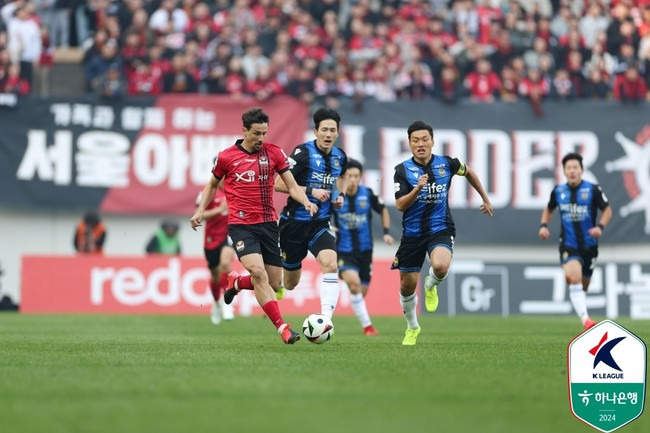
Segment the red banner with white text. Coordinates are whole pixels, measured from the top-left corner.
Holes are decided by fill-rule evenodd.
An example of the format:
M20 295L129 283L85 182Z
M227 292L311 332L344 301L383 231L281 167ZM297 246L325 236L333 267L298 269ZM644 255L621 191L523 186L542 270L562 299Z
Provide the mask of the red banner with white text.
M212 296L208 288L209 272L203 259L174 257L111 257L59 256L24 256L22 262L21 312L26 313L105 313L138 314L207 314L212 303ZM402 315L398 299L399 273L390 271L391 260L375 260L373 267L373 282L366 299L370 315ZM283 314L299 314L304 315L320 311L319 287L321 278L320 268L315 260L308 259L303 262L302 278L298 287L286 294L280 305ZM234 300L236 315L262 314L252 291L242 291ZM336 314L352 314L347 287L341 282L342 289ZM240 262L234 262L234 269L243 272Z

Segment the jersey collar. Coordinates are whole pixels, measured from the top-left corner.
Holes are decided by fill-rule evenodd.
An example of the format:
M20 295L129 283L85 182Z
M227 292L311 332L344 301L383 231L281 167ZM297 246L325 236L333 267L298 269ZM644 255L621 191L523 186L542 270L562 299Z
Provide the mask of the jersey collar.
M244 139L239 139L235 142L235 146L236 146L242 151L247 154L252 155L258 153L259 151L256 152L256 151L251 152L247 150L242 146L243 140ZM260 150L264 148L265 141L264 143L263 141L262 147Z

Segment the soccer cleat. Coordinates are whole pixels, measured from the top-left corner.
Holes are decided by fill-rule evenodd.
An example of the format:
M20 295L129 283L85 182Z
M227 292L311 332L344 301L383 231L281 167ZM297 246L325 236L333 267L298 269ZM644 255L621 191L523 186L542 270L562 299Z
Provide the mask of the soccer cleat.
M425 288L425 306L427 311L432 313L436 311L438 307L439 301L437 290L437 286L433 285L433 279L430 275L425 278L424 290Z
M234 319L234 309L232 305L227 305L222 297L219 301L219 306L221 310L221 316L223 320L230 321Z
M212 306L211 315L211 320L212 324L217 325L221 324L222 318L222 311L220 303L220 301L215 301Z
M281 337L284 343L287 344L293 344L299 340L300 338L300 334L296 332L291 329L289 324L282 330Z
M415 329L408 329L406 330L404 339L402 343L402 345L416 345L417 339L418 336L421 330L421 328L419 327Z
M364 335L369 336L374 336L379 335L379 332L374 328L372 324L363 328L363 331Z
M590 319L587 319L584 324L584 329L585 331L591 328L597 324L597 322Z
M239 291L235 288L236 280L239 276L239 274L233 271L228 274L227 287L228 287L223 296L224 301L227 305L231 304L234 298Z

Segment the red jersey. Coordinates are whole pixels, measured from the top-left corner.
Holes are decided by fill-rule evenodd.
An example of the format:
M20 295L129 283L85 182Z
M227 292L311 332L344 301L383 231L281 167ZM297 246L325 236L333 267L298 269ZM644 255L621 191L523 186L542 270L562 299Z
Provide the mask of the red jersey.
M204 248L207 249L215 249L225 241L227 237L227 224L228 220L227 211L218 214L209 219L205 219ZM208 210L216 208L222 205L226 200L225 192L220 188L218 188L213 199L205 209ZM202 197L202 191L197 198L197 206L200 202Z
M273 204L274 178L276 173L283 173L289 169L287 158L283 151L277 146L268 142L264 142L259 152L251 153L244 149L241 144L243 140L238 140L235 144L219 153L216 164L212 171L213 175L218 179L224 179L225 193L229 209L228 224L256 224L268 222L276 222L278 218Z

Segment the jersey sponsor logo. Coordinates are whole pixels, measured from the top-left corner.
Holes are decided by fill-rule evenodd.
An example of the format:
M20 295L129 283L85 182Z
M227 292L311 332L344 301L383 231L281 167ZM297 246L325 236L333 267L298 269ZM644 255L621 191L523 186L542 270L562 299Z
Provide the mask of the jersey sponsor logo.
M311 180L320 183L325 188L330 186L334 184L336 178L329 173L326 174L322 173L317 173L313 172Z
M349 230L352 230L364 225L367 224L368 219L366 214L346 213L339 213L339 219L341 223L341 226Z
M566 221L584 221L589 215L589 207L586 205L579 205L575 203L560 203L559 206L560 211L562 214L562 219Z
M235 180L249 183L254 181L256 176L256 174L254 170L249 170L245 172L240 174L241 173L235 173L236 178Z

